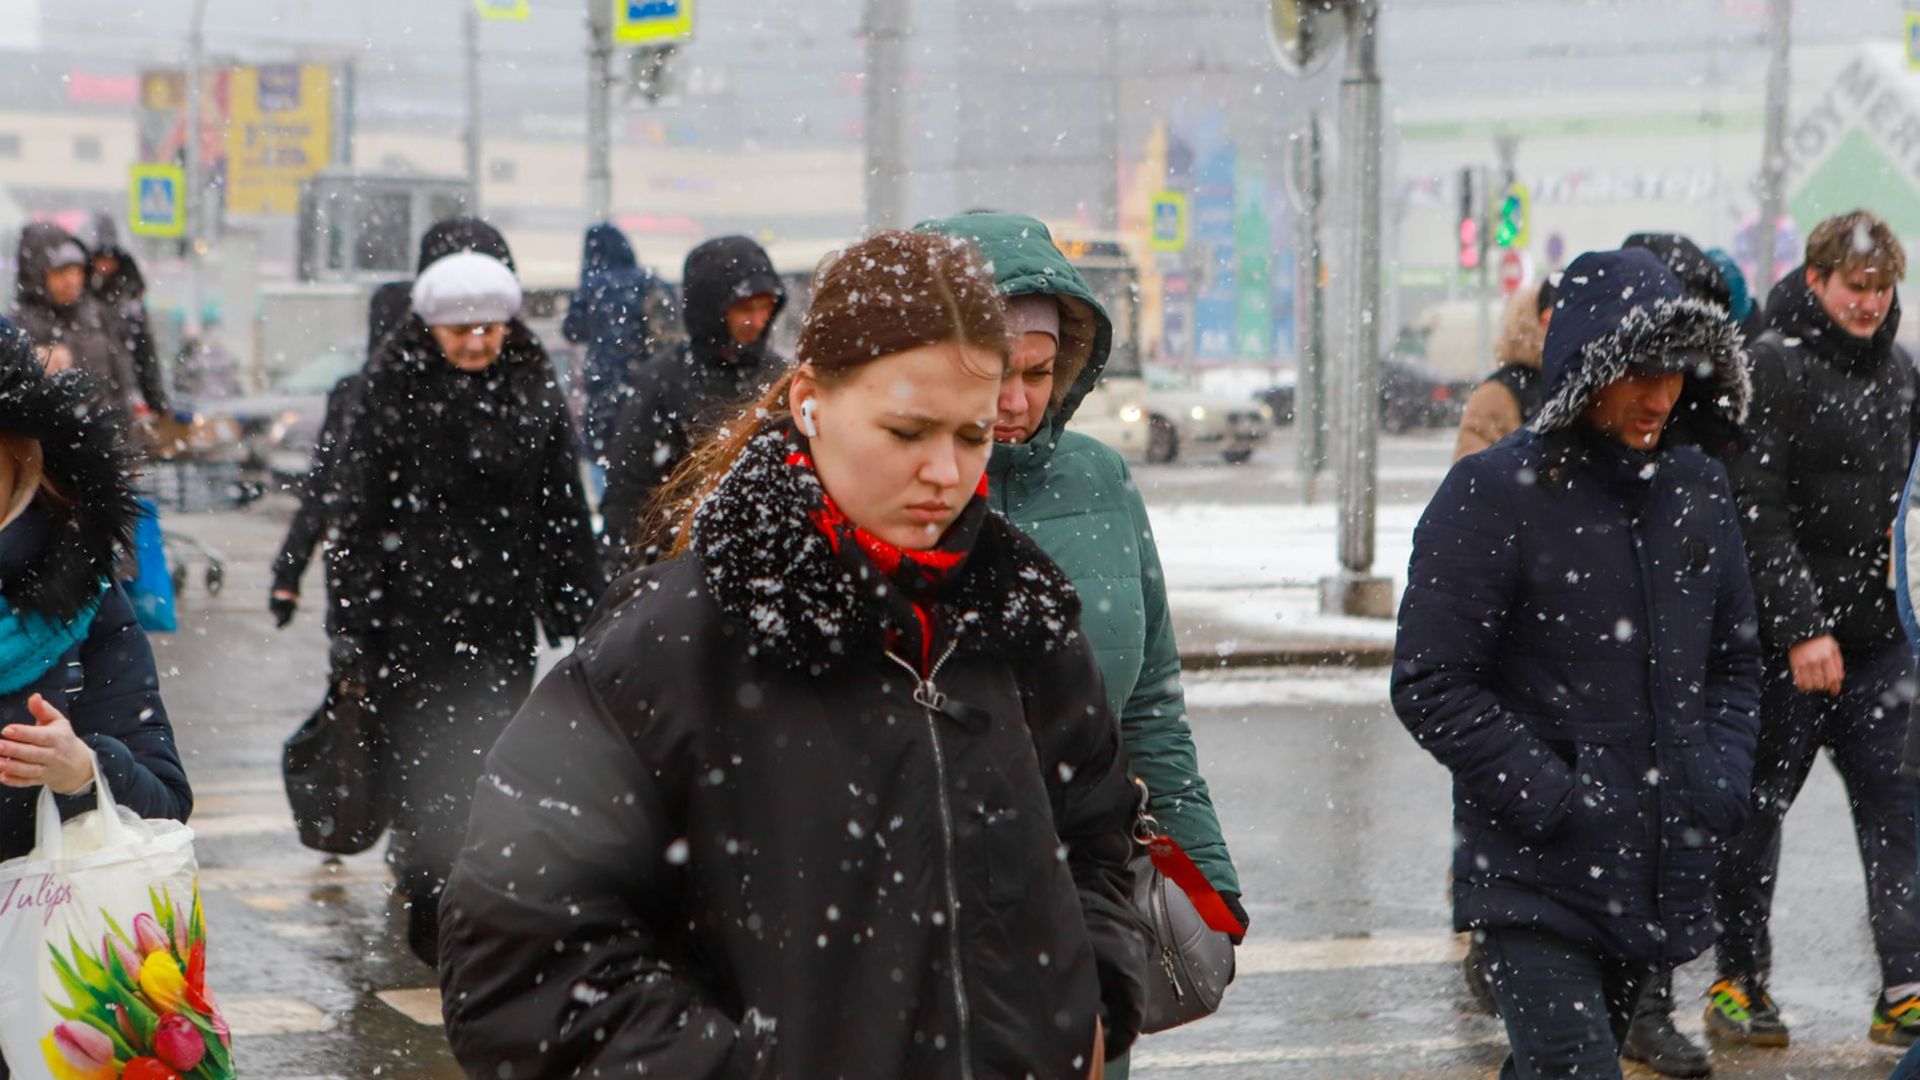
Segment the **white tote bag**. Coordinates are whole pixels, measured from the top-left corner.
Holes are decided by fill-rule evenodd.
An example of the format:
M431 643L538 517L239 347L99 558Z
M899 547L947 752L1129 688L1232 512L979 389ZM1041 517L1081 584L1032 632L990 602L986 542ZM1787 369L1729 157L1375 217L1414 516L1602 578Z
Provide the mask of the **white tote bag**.
M231 1035L205 983L205 939L191 829L174 820L144 820L116 805L104 776L96 769L96 808L62 825L52 792L42 786L36 810L36 846L28 855L0 864L0 1016L0 1052L16 1080L232 1080Z

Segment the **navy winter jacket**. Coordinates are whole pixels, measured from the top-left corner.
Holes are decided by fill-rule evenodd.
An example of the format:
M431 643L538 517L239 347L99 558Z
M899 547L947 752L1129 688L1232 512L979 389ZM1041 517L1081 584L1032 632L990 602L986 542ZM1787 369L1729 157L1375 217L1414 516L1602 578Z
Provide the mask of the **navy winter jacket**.
M655 296L665 290L655 275L640 266L631 245L616 226L604 223L591 226L586 235L580 286L571 298L561 332L569 341L587 346L580 380L584 396L583 437L594 458L602 456L611 438L611 428L628 396L636 370L652 353L656 330L650 314L661 306Z
M1737 337L1718 308L1681 297L1678 284L1650 255L1632 252L1581 257L1568 272L1545 357L1549 397L1532 427L1454 465L1417 528L1392 672L1394 707L1410 731L1454 775L1456 929L1531 927L1649 965L1690 959L1714 938L1711 877L1718 843L1738 831L1747 817L1760 666L1754 601L1731 489L1723 467L1670 430L1659 451L1644 454L1590 430L1579 417L1591 394L1635 367L1680 354L1703 358L1682 400L1699 399L1737 421L1749 393Z

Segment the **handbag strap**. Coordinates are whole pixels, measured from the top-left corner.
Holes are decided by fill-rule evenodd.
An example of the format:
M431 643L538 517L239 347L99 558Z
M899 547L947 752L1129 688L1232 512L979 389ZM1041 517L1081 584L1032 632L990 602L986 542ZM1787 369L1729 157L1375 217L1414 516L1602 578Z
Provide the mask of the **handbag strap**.
M41 784L36 807L36 842L34 854L39 858L57 861L65 855L61 818L55 794L49 786ZM112 795L108 781L100 769L97 757L89 748L89 757L92 763L95 803L102 825L104 843L111 847L123 840L126 829L119 817L117 804Z
M1185 893L1202 919L1210 929L1237 937L1244 934L1244 928L1220 895L1177 841L1165 833L1148 809L1150 794L1144 781L1135 776L1134 781L1140 792L1134 827L1134 838L1145 850L1155 869Z

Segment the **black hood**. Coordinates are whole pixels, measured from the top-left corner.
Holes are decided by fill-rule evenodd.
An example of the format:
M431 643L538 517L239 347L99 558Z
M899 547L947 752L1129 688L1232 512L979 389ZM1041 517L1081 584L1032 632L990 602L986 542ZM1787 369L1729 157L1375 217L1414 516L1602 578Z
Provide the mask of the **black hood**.
M1676 233L1636 233L1628 237L1621 245L1623 249L1639 248L1651 252L1662 261L1676 278L1688 296L1732 311L1732 290L1721 270L1705 251L1686 236Z
M517 274L517 269L506 241L498 230L483 220L473 217L453 217L435 223L422 237L416 275L444 256L463 251L472 251L498 259Z
M92 256L111 256L118 264L112 274L104 276L89 268L88 289L96 296L111 303L143 299L145 291L144 276L130 251L116 245L96 246L92 249Z
M61 621L72 618L98 597L101 584L112 572L118 551L131 544L138 513L130 478L131 458L122 437L123 419L103 404L85 376L76 370L48 376L39 364L24 333L0 319L0 431L40 442L47 472L61 497L37 499L36 505L45 516L44 532L37 542L15 537L3 544L6 600L15 607ZM15 525L39 526L23 519Z
M699 360L725 359L743 352L760 353L786 301L785 291L766 251L758 244L745 236L730 236L707 241L690 251L685 261L682 284L683 316L693 354ZM775 296L775 311L760 339L744 350L733 343L726 327L725 312L733 303L761 293Z
M86 247L68 231L50 222L34 222L24 227L19 238L16 267L16 299L21 303L49 307L54 306L46 290L46 275L60 249L70 244L80 249L84 261L86 257Z
M367 355L371 359L383 340L404 324L411 313L411 281L402 280L381 284L371 295L369 305Z
M1803 263L1789 271L1769 292L1766 310L1767 327L1790 339L1795 339L1812 352L1844 366L1856 367L1876 364L1891 354L1901 318L1901 310L1897 288L1891 297L1889 315L1871 338L1859 338L1836 325L1806 281L1806 268Z

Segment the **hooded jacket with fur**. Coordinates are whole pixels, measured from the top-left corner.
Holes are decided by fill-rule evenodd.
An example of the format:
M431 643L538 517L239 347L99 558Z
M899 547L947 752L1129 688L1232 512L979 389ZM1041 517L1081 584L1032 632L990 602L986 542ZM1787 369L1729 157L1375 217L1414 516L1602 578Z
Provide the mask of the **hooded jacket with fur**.
M124 592L111 580L117 553L130 541L137 516L119 420L95 399L95 390L80 372L49 376L42 371L26 338L15 328L0 323L0 433L37 440L54 493L42 492L18 517L0 529L0 596L10 608L62 623L91 616L84 638L30 686L0 697L0 725L34 723L25 703L36 692L69 717L77 734L93 751L118 803L142 817L186 819L193 802L161 697L151 649ZM0 861L22 855L32 848L36 789L0 788ZM64 818L93 808L94 799L86 794L57 800Z
M1596 392L1642 365L1690 364L1687 390L1731 424L1745 413L1750 390L1737 333L1718 307L1685 297L1670 272L1646 251L1585 254L1568 269L1546 347L1547 402L1526 431L1454 464L1417 527L1395 649L1391 699L1405 727L1454 775L1454 920L1457 929L1533 928L1644 966L1684 961L1715 938L1712 878L1718 846L1744 825L1755 740L1760 655L1751 586L1731 489L1721 463L1670 434L1653 453L1635 450L1588 427L1581 414Z

